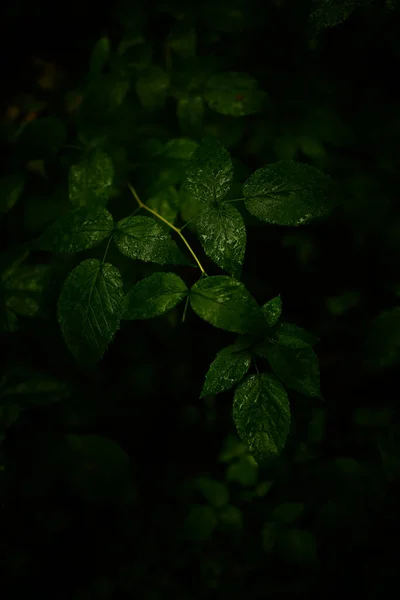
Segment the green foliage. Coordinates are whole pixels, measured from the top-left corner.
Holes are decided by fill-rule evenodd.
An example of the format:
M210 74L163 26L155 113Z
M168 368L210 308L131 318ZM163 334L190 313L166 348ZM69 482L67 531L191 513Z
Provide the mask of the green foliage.
M58 317L62 333L69 349L78 360L84 363L91 364L100 360L119 327L123 302L123 289L121 277L119 271L110 264L104 263L94 259L89 259L84 261L73 270L67 278L62 289L58 305Z
M302 513L304 509L303 503L295 502L287 502L278 506L272 511L271 515L271 519L278 523L285 524L290 524L297 520Z
M317 218L327 216L332 210L334 206L332 195L332 183L330 177L312 166L292 161L280 161L257 170L245 183L243 187L243 194L246 199L245 204L250 213L259 219L268 223L290 226L304 225Z
M220 393L230 389L244 377L249 370L252 356L246 349L241 349L239 345L232 345L220 351L208 370L203 388L201 394L201 398L207 395Z
M233 170L231 158L229 154L223 146L215 138L206 138L201 145L192 156L191 161L186 173L186 179L185 184L188 190L201 201L207 204L220 201L228 192L231 186L233 175Z
M106 205L110 194L114 173L112 162L109 156L103 152L99 151L91 152L79 162L71 167L69 175L69 198L72 204L76 206L93 206L98 207Z
M208 80L205 90L204 97L210 108L221 114L236 117L241 117L259 112L261 111L266 101L267 97L265 93L259 90L257 81L247 73L229 72L220 74L214 75Z
M265 320L268 326L271 327L276 324L279 319L281 315L282 309L282 301L280 295L279 295L266 302L261 308Z
M110 54L110 41L107 37L103 37L98 40L93 49L90 59L89 70L89 77L92 78L96 77L102 73L103 69L107 62Z
M143 71L137 81L136 86L136 91L142 105L146 110L154 110L162 108L165 102L169 85L169 79L167 73L159 67L150 67Z
M125 303L124 319L146 319L155 317L165 313L173 308L187 296L188 292L188 288L182 279L173 273L154 273L153 275L138 282L130 291L126 296Z
M22 172L17 172L3 176L0 180L0 216L10 211L18 201L23 192L25 184L25 174Z
M239 434L256 460L262 460L266 457L280 453L286 442L290 426L290 409L287 394L281 383L273 376L267 373L257 375L248 375L235 391L233 407L233 417Z

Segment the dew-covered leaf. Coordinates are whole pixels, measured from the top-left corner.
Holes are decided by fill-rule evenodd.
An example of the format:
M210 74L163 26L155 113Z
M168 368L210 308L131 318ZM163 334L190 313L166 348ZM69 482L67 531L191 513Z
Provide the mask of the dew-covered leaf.
M153 218L144 216L132 216L123 219L117 223L116 230L113 239L119 250L125 255L133 259L139 259L148 262L155 262L161 264L187 264L187 260L176 244L171 238L166 228Z
M72 166L69 173L69 197L72 204L76 206L105 206L108 200L110 194L114 176L114 171L111 159L107 154L100 151L94 151L89 154L78 163Z
M246 207L252 215L267 223L291 226L296 226L308 223L314 219L327 216L334 208L332 181L330 177L314 167L306 164L292 161L279 161L256 170L245 183L243 187L243 193Z
M212 394L218 394L231 388L243 378L249 370L251 362L251 354L247 351L241 349L234 344L225 348L218 353L216 358L211 364L206 376L205 382L203 386L200 398Z
M227 150L215 138L209 137L204 139L202 143L192 156L186 172L186 177L185 186L191 193L204 203L209 203L221 200L228 192L231 186L233 177L233 170L231 158Z
M266 373L258 375L249 375L240 383L235 392L233 407L233 417L238 433L247 446L250 452L258 462L270 456L279 454L285 445L289 432L291 416L287 394L283 386L273 375Z
M271 327L276 324L280 317L282 312L282 301L280 295L279 295L266 302L261 308L265 320L268 326Z
M135 319L146 319L155 317L165 313L173 308L187 296L188 292L188 288L182 279L174 273L154 273L154 274L138 282L130 291L127 295L125 301L125 308L123 318L128 320Z
M200 214L196 222L198 235L205 252L218 266L234 276L239 277L244 258L246 245L246 229L240 212L230 204L226 203L215 203Z
M242 283L228 276L211 276L199 280L190 290L190 300L192 308L198 316L216 327L237 333L245 333L257 331L262 321L262 314L255 300Z
M69 275L64 283L58 303L58 318L63 336L67 345L71 352L79 362L92 364L100 360L119 327L124 298L122 280L119 270L110 264L94 259L88 259L79 264Z
M37 247L44 250L48 250L54 252L77 252L92 248L110 236L113 230L113 219L110 213L104 208L81 207L71 211L66 215L52 224L44 233L37 242Z

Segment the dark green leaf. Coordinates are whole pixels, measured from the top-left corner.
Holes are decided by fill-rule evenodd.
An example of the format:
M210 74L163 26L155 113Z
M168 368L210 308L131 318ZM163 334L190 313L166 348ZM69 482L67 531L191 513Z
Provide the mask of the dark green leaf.
M196 32L194 28L179 24L177 24L168 35L167 42L169 46L177 55L185 58L189 58L195 56L196 50Z
M210 539L210 538L218 523L217 515L215 509L211 506L207 505L195 504L191 506L189 513L185 519L184 524L184 535L185 539L193 541L202 541Z
M215 480L205 477L199 477L194 480L193 484L204 496L207 501L214 507L219 508L227 504L229 500L229 490L224 484L219 481Z
M221 200L228 192L231 186L233 177L233 170L231 158L226 149L214 138L205 138L199 148L194 152L187 170L185 184L188 190L201 201L205 203L209 203Z
M315 10L310 14L309 21L316 33L325 28L332 28L347 20L353 11L357 8L357 4L367 4L369 0L318 0Z
M228 276L214 276L201 279L190 289L190 298L191 306L198 316L216 327L237 333L244 333L255 331L259 328L262 317L261 312L255 300L247 290L243 284Z
M244 258L246 245L246 229L241 215L238 210L228 203L215 203L200 214L196 222L198 235L205 252L218 266L234 276L239 277Z
M283 322L278 325L274 332L274 338L277 343L286 347L296 349L304 348L315 345L318 341L318 338L303 328L291 323Z
M183 160L189 160L193 154L199 146L197 142L189 138L183 137L181 138L174 138L169 141L165 146L163 153L166 157L174 159Z
M317 169L309 165L292 161L280 161L256 170L244 184L243 193L246 199L245 204L251 214L268 223L291 226L296 226L307 223L317 218L327 216L334 207L331 178Z
M148 262L155 262L161 264L186 264L185 258L181 253L177 245L171 238L165 227L151 217L141 216L132 216L121 220L117 224L117 228L113 238L119 250L125 255L133 259L139 259Z
M400 307L396 307L382 313L371 322L367 334L366 345L367 359L370 365L380 368L388 367L397 363L400 358Z
M154 210L168 221L173 224L176 219L179 209L179 195L174 185L161 190L156 194L148 198L146 202L147 206Z
M96 43L93 48L90 60L89 71L89 77L95 77L100 75L109 57L110 51L110 41L108 37L101 37Z
M221 114L235 117L239 117L260 112L266 103L267 99L267 95L259 89L257 81L247 73L231 72L213 75L208 81L205 90L204 97L206 101L212 109Z
M67 278L62 289L58 304L58 317L65 342L76 359L81 362L92 364L100 360L119 327L124 298L122 280L118 269L108 263L102 264L99 260L89 259L84 261L73 270Z
M326 412L324 408L314 408L312 412L312 418L308 425L308 433L307 440L309 444L318 444L322 442L324 438L326 430Z
M22 370L14 373L7 374L5 378L5 384L0 391L1 404L12 402L21 408L25 408L31 405L38 405L43 406L58 402L68 396L70 392L68 384L45 374Z
M67 137L67 131L64 123L55 117L41 117L29 122L25 127L18 138L17 149L24 159L28 160L43 159L47 159L57 154Z
M269 327L273 327L279 319L281 315L282 309L282 301L280 295L279 295L266 302L261 308L262 312L264 316L266 322Z
M207 395L220 393L229 389L239 382L249 370L251 362L251 354L244 350L240 350L236 345L232 345L220 351L208 370L200 398L202 398Z
M100 151L91 152L91 153L75 165L71 167L69 175L69 197L72 204L76 206L105 206L108 200L110 193L114 175L113 165L110 157L106 154Z
M186 297L188 293L188 289L186 285L180 277L173 273L154 273L154 274L140 281L131 289L126 298L125 305L124 319L146 319L155 317L165 313L173 308Z
M375 428L384 427L390 425L393 419L394 415L394 409L381 409L381 410L365 408L358 408L355 412L353 416L353 421L357 426L364 427L368 427Z
M10 211L17 202L22 194L24 189L26 179L25 175L22 171L16 173L5 175L0 180L0 215L4 214Z
M310 346L296 349L279 345L270 345L267 350L267 357L273 371L286 386L308 396L317 397L321 397L320 386L320 378L318 357Z
M236 388L233 406L233 417L239 434L256 460L258 461L280 453L285 445L290 426L291 414L287 394L281 383L272 375L265 373L258 375L250 375Z
M289 524L294 522L300 516L304 509L304 504L299 502L286 502L279 505L272 511L271 515L271 519L276 522L283 524Z
M313 534L309 531L297 529L284 529L279 532L277 540L277 544L280 551L284 556L300 564L313 564L317 561L316 552L316 543Z
M218 527L223 531L229 532L236 531L242 529L243 525L243 516L241 510L235 506L228 504L219 511L219 520Z
M92 248L110 236L112 233L114 225L112 216L108 211L102 208L93 209L84 207L72 211L59 220L53 223L45 232L38 241L38 246L42 249L57 252L77 252Z
M51 273L51 267L48 265L30 265L28 266L23 266L11 273L9 277L4 281L3 286L6 306L18 315L29 317L38 316L43 316L45 305L46 292L50 283Z
M240 483L244 487L251 487L257 484L258 480L258 465L252 456L248 455L241 456L237 461L230 464L226 473L226 480L229 482L235 482Z
M154 110L158 108L162 108L166 99L169 86L169 77L160 67L152 66L142 72L136 84L136 91L141 103L143 107L149 110Z
M179 98L177 106L177 116L179 123L182 132L189 135L198 135L202 130L204 111L204 103L202 97L197 95L185 96Z
M125 98L129 88L129 81L123 77L116 76L115 74L100 74L90 82L85 91L79 114L79 121L81 125L101 123L112 117L112 115L122 104Z

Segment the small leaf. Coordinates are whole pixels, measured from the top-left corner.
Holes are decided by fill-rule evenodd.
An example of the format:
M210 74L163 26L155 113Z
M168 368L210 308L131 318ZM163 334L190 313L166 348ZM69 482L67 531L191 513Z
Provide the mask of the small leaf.
M320 378L318 358L311 347L297 348L287 347L279 345L272 345L267 348L266 356L276 376L288 387L308 396L317 397L321 397L320 386Z
M294 522L300 516L304 509L304 504L297 502L287 502L279 505L272 511L271 515L271 519L275 522L283 524L289 524Z
M285 445L290 426L290 409L287 394L283 386L274 376L267 373L257 375L248 375L244 381L240 383L235 392L233 407L233 417L239 434L256 460L260 461L272 455L278 455Z
M226 473L226 480L229 482L235 482L239 483L244 487L250 487L256 485L258 480L258 465L252 456L246 455L242 456L236 461L230 464Z
M92 364L100 360L119 327L124 298L122 280L118 269L107 263L103 264L97 259L88 259L79 264L68 276L63 286L58 304L58 318L63 336L68 347L77 360L83 363Z
M55 117L41 117L29 122L25 126L18 139L17 144L17 152L26 160L32 160L47 159L57 154L67 137L67 131L64 123Z
M180 277L173 273L154 273L154 274L138 282L130 291L126 296L125 305L124 319L146 319L155 317L165 313L173 308L186 297L188 293L188 289L186 285Z
M259 219L268 223L289 226L296 226L308 223L314 219L326 216L333 210L334 206L332 195L332 181L330 177L317 169L309 165L292 161L280 161L256 170L244 184L243 193L246 199L245 204L250 213Z
M315 345L318 341L318 338L303 328L291 323L283 322L278 325L274 333L274 338L277 343L286 347L296 349L304 348Z
M239 382L249 370L251 362L251 353L240 350L235 345L231 345L220 351L208 370L200 398L202 398L207 395L216 394L220 393L229 389Z
M245 333L258 330L261 322L261 312L255 300L247 290L243 284L228 276L211 276L200 280L190 289L190 301L193 309L197 315L214 326L229 331L237 333Z
M266 103L267 95L259 89L257 81L247 73L230 72L213 75L208 81L204 93L204 97L210 108L221 114L235 117L239 117L257 113L261 111Z
M160 67L152 66L142 72L136 84L136 91L142 105L146 110L155 110L163 107L166 99L169 86L169 77Z
M102 208L95 209L83 207L71 211L65 216L51 225L40 238L37 243L38 248L55 252L77 252L92 248L107 238L112 234L114 225L112 216L108 211Z
M219 520L218 527L223 531L230 532L234 531L241 530L243 526L243 515L241 510L235 506L228 504L219 510Z
M125 255L133 259L139 259L148 262L155 262L161 264L186 264L185 258L181 253L178 247L164 227L152 218L144 216L132 216L123 219L117 223L116 233L113 238L118 249Z
M233 175L233 170L231 158L228 152L215 138L210 137L204 139L202 143L193 155L186 173L186 177L185 186L191 193L204 203L209 203L221 200L228 192L231 186Z
M216 480L204 477L199 477L194 480L194 485L204 496L207 501L213 506L217 508L221 507L227 504L229 500L229 491L227 487L222 483Z
M105 206L109 197L114 176L114 171L111 159L108 155L100 151L96 151L91 153L76 164L71 167L69 175L69 197L72 204L76 206Z
M22 195L25 185L25 175L22 171L3 176L0 180L0 216L10 211Z
M210 505L193 504L184 522L184 535L185 539L193 541L204 541L210 539L218 523L217 515L215 509Z
M89 71L89 75L91 78L100 75L109 57L110 51L110 41L108 37L104 36L97 41L93 48L90 60Z
M279 295L266 302L261 308L262 312L264 316L266 322L269 327L273 327L279 319L281 315L282 309L282 301L280 295Z
M240 212L230 204L224 203L219 204L215 203L200 214L196 222L198 235L206 254L221 268L236 277L240 276L241 268L244 259L246 244L246 229Z

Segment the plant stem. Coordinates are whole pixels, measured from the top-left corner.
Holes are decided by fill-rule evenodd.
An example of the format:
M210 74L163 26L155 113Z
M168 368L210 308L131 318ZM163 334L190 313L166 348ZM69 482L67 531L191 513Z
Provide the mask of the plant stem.
M182 323L186 322L185 321L187 310L188 305L189 301L189 294L186 299L185 305L182 318Z
M154 210L144 204L140 199L137 194L135 189L129 184L128 185L130 190L138 204L140 208L146 210L152 214L163 222L174 231L178 234L188 249L203 274L206 275L205 271L199 260L197 256L184 236L179 228L176 227L162 216Z
M240 198L224 201L224 203L231 203L236 202L243 201L247 198L243 197L241 198Z
M113 235L111 235L108 240L104 255L102 261L102 265L104 264L109 248L111 241L113 237Z

